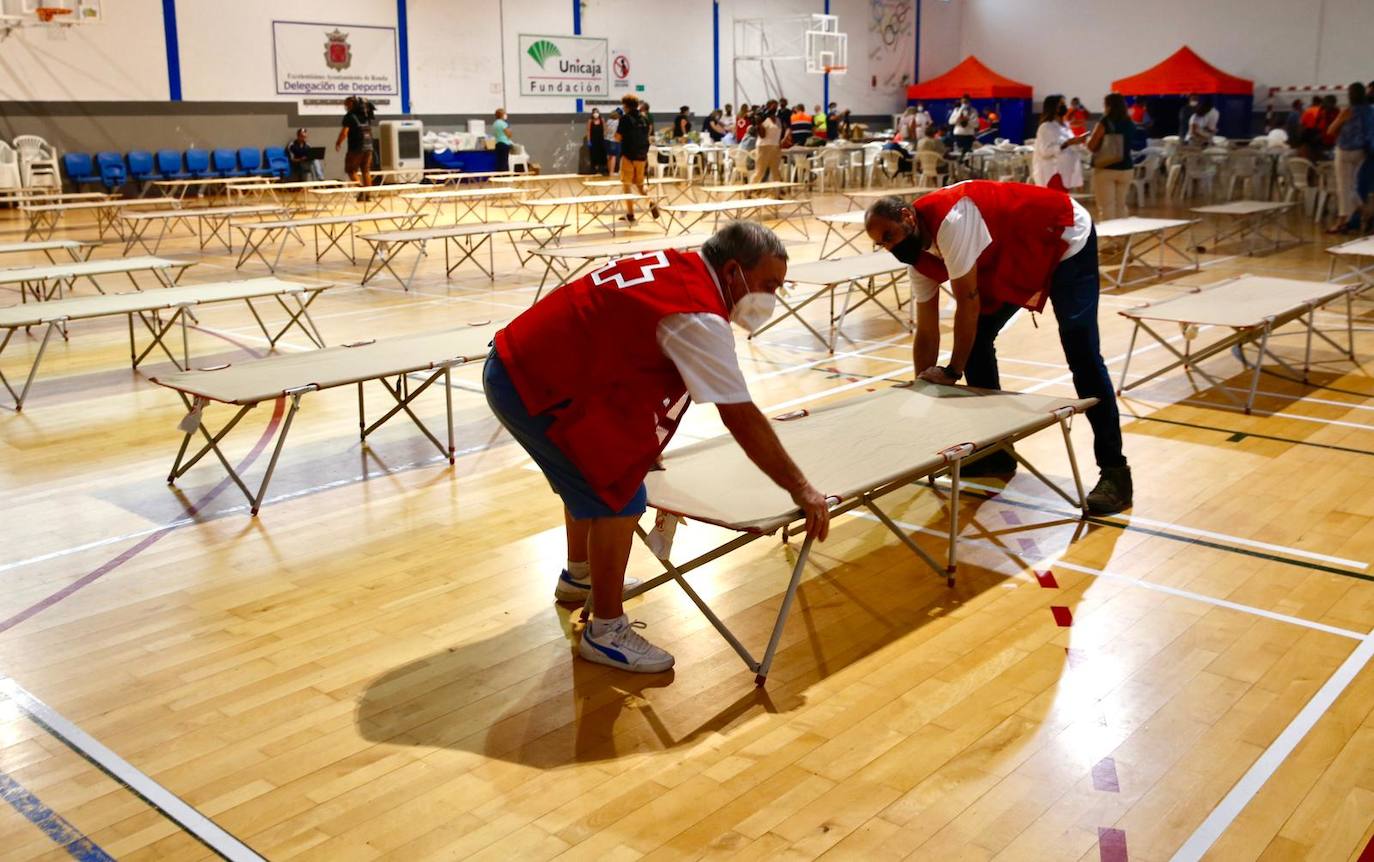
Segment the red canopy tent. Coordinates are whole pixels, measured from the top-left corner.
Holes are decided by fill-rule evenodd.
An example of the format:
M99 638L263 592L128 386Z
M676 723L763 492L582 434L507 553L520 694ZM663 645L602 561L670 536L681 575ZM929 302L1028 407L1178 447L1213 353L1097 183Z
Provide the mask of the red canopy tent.
M1156 122L1152 134L1159 135L1176 131L1183 135L1182 119L1176 119L1183 108L1185 95L1194 94L1211 99L1220 114L1219 131L1226 136L1242 137L1251 133L1254 86L1252 81L1229 74L1214 67L1185 45L1160 63L1142 72L1113 82L1113 90L1129 97L1146 98L1147 108Z
M908 101L917 99L932 100L959 99L966 93L974 99L1031 99L1032 87L1002 76L989 68L976 57L971 55L942 75L924 82L907 86Z
M955 103L965 94L969 95L980 112L995 110L1000 118L1000 128L997 134L1017 142L1023 141L1029 117L1032 88L1028 85L1005 77L992 70L974 56L970 56L942 75L907 87L908 104L924 101L938 124L942 124Z
M1253 81L1228 74L1209 64L1186 45L1160 63L1140 73L1114 81L1112 85L1113 90L1127 96L1204 94L1213 95L1247 95L1253 97L1254 87Z

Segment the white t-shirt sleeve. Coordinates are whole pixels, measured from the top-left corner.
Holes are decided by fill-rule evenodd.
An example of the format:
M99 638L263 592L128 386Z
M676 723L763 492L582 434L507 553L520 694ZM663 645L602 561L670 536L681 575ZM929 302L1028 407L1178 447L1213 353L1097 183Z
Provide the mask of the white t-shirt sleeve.
M667 315L659 322L656 339L664 353L676 366L694 402L720 404L744 403L752 400L736 357L734 336L729 323L717 315L705 313Z
M935 243L951 279L959 278L974 268L980 255L992 243L992 238L979 209L971 198L965 197L960 200L949 210L936 235Z
M909 281L913 297L915 303L929 302L938 292L939 286L937 282L921 273L914 266L909 268Z

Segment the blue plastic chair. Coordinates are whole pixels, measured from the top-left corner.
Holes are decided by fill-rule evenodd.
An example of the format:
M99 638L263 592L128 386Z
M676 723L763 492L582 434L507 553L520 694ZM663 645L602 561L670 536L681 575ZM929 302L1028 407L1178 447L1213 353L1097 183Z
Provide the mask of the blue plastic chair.
M201 149L187 149L185 153L185 164L187 173L193 178L209 178L218 177L219 173L211 168L209 151Z
M238 154L239 166L248 174L254 176L269 176L274 173L270 168L262 166L262 153L254 148L245 147L239 149Z
M235 150L224 148L216 148L212 154L212 163L216 175L224 177L244 177L247 173L239 167Z
M78 191L84 185L101 183L101 176L96 172L92 158L89 154L70 152L62 155L63 168L68 179Z
M266 161L266 169L268 173L285 180L290 176L291 170L290 161L286 153L285 148L276 146L265 147L264 154Z
M141 187L151 180L159 178L155 175L153 155L147 151L130 151L127 155L128 178Z
M156 157L157 172L162 179L184 179L189 178L190 174L183 170L182 155L177 150L157 150Z
M107 151L96 154L96 164L99 170L100 179L107 189L114 190L122 187L126 181L127 173L123 157L120 153Z

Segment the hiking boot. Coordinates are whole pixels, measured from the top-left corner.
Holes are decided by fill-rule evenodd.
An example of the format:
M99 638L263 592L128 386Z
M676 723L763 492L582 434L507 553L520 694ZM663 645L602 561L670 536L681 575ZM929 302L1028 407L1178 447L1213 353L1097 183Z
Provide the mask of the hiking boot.
M1131 507L1133 503L1133 482L1129 465L1115 468L1104 468L1097 484L1087 496L1086 502L1090 513L1100 515L1114 514Z
M998 451L975 462L961 467L960 476L965 479L980 478L993 478L1008 479L1016 473L1019 464L1012 455L1005 451Z

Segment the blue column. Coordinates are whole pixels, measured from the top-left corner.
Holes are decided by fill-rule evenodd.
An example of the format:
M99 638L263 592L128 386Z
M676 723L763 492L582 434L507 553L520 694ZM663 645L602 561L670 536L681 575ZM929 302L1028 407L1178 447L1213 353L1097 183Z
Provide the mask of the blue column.
M410 85L409 78L407 1L408 0L397 0L397 25L401 112L405 114L411 113Z
M828 110L830 99L830 74L828 71L823 74L823 97L821 105L823 110ZM824 6L823 13L829 15L830 13L830 0L824 0ZM827 136L830 134L827 128Z
M720 109L721 105L720 92L720 37L719 4L718 0L712 0L713 51L713 109Z
M573 30L573 35L581 35L582 31L581 24L581 0L572 0ZM576 98L576 113L581 114L584 109L584 103L582 98Z
M164 30L170 101L182 101L182 96L179 59L179 46L177 30L175 0L162 0L164 24Z
M920 82L920 60L921 38L921 22L922 0L915 0L915 34L914 67L912 81L913 84Z

